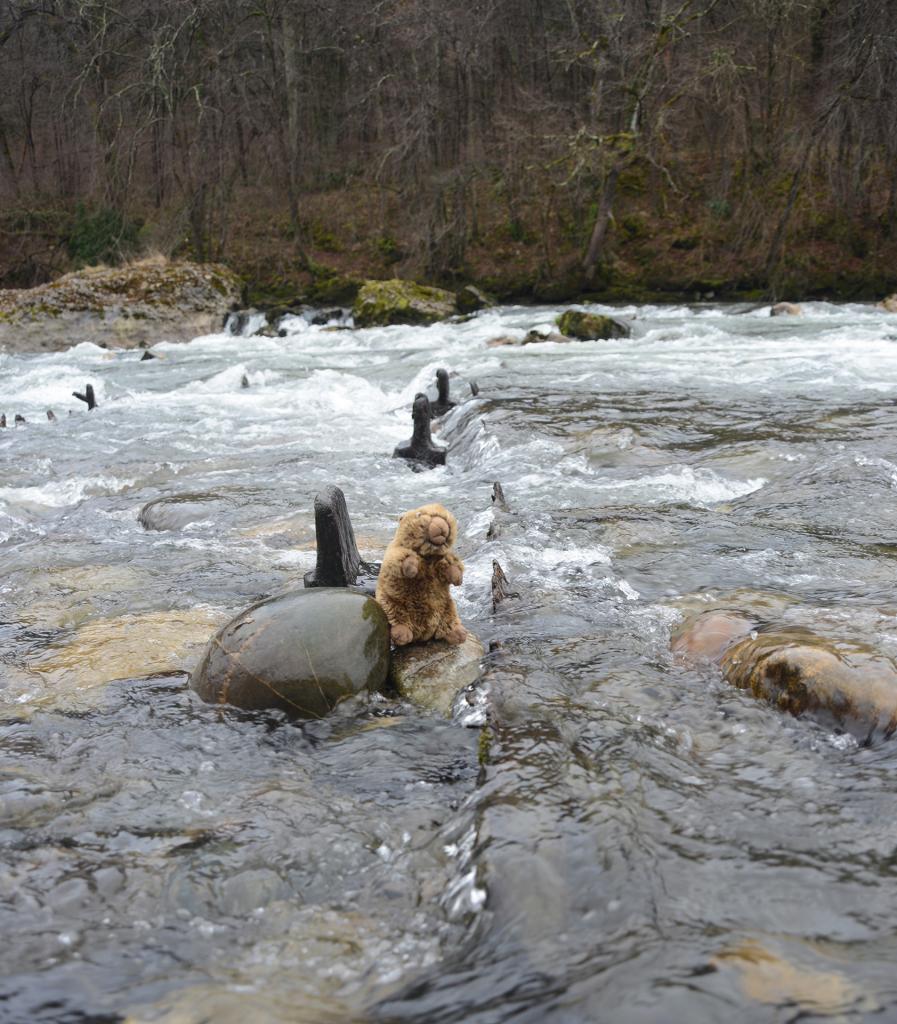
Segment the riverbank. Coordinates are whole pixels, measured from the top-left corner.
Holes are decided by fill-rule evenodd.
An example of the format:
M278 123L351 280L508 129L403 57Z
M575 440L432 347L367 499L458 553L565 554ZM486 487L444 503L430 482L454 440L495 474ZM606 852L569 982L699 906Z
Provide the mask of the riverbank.
M590 278L581 267L595 212L550 190L507 208L484 188L476 192L458 238L441 240L450 252L434 252L419 220L409 216L395 192L362 184L303 195L300 238L295 237L285 210L268 189L245 187L215 216L223 222L217 241L201 251L182 227L179 209L136 209L127 222L58 206L36 212L10 207L0 215L0 287L26 287L52 280L84 263L137 257L143 251L161 252L177 259L221 262L245 282L245 304L262 308L304 302L321 305L351 304L361 280L402 277L456 290L471 283L503 302L548 303L588 300L610 302L752 301L826 299L834 301L876 301L897 290L897 240L882 217L850 216L805 202L795 211L780 258L772 270L768 259L775 219L761 211L749 219L699 193L657 199L647 174L634 169L624 176L602 259ZM87 233L92 244L71 245Z

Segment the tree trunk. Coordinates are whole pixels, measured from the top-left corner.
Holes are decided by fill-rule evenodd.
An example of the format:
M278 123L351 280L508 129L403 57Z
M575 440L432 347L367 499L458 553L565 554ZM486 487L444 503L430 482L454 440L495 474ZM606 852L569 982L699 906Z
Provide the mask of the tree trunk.
M609 222L612 214L618 177L623 167L624 160L618 158L612 166L607 176L602 192L598 211L591 235L587 251L583 261L583 269L587 281L591 282L594 276L596 265L603 255L605 239Z

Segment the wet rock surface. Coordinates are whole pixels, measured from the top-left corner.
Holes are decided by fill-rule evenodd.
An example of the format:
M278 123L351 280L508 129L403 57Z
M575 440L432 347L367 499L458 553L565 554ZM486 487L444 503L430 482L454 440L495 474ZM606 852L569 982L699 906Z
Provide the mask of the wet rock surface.
M189 493L187 494L166 496L155 499L145 504L138 514L138 521L145 530L160 531L181 530L193 523L209 520L217 516L231 504L227 498L215 493Z
M468 633L466 640L461 645L451 645L444 641L432 641L395 649L390 657L389 682L401 696L423 707L450 716L453 700L458 692L482 676L481 662L485 654L484 646L475 635Z
M445 290L398 279L384 281L367 281L359 291L353 307L353 317L357 327L385 326L398 324L427 325L449 318L457 311L455 294Z
M602 340L629 337L631 333L630 328L624 323L610 316L568 310L559 316L556 322L559 330L565 337L580 340Z
M207 703L229 704L246 709L278 708L298 718L321 718L328 714L338 703L365 690L378 690L386 679L389 655L388 625L384 613L372 598L341 589L318 588L288 591L252 605L224 626L210 641L189 683Z
M160 260L146 260L118 268L100 267L85 268L35 288L0 291L0 349L24 352L57 351L87 341L104 347L131 348L160 341L182 341L220 329L224 315L240 298L241 282L233 272L219 264L176 263Z
M759 624L748 615L735 611L709 611L686 623L673 639L673 650L693 658L705 658L718 664L727 682L796 716L807 715L823 724L846 730L862 742L889 736L897 729L897 669L889 659L858 644L837 644L803 627Z

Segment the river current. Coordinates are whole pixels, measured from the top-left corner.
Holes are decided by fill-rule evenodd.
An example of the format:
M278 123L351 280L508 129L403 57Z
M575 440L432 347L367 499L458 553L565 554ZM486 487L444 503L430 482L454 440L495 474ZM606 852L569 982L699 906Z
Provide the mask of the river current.
M346 331L288 318L285 337L214 335L155 347L156 360L82 344L58 355L0 355L0 527L0 1017L3 1022L427 1022L608 1022L634 1024L897 1020L897 757L893 740L859 748L851 737L782 713L727 685L714 668L677 664L669 650L671 628L694 609L732 606L897 656L897 317L865 305L805 304L803 317L769 318L769 308L715 305L607 308L633 325L629 340L488 348L489 338L551 327L558 309L503 307L458 324ZM256 599L296 584L314 563L313 497L329 483L343 488L363 556L378 559L402 510L439 500L457 515L466 577L457 599L463 622L492 647L483 684L448 720L380 695L344 703L327 720L294 724L274 713L227 712L204 704L186 687L187 674L214 628ZM411 433L410 402L446 366L458 406L437 426L449 448L447 467L417 474L390 454ZM154 497L204 494L206 513L169 531L144 530L137 514ZM517 594L493 612L489 585L496 558ZM100 405L91 413L70 394L92 382ZM492 508L492 482L502 482L509 510Z

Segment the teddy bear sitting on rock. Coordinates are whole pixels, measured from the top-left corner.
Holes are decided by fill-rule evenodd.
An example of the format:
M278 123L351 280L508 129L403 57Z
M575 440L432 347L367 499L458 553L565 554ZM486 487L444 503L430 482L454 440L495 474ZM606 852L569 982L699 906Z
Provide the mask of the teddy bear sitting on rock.
M464 565L451 548L457 537L457 523L452 514L440 504L432 503L401 515L396 533L385 552L376 589L376 600L384 610L390 625L392 642L398 646L438 639L455 645L463 643L467 635L449 591L450 585L461 585Z

